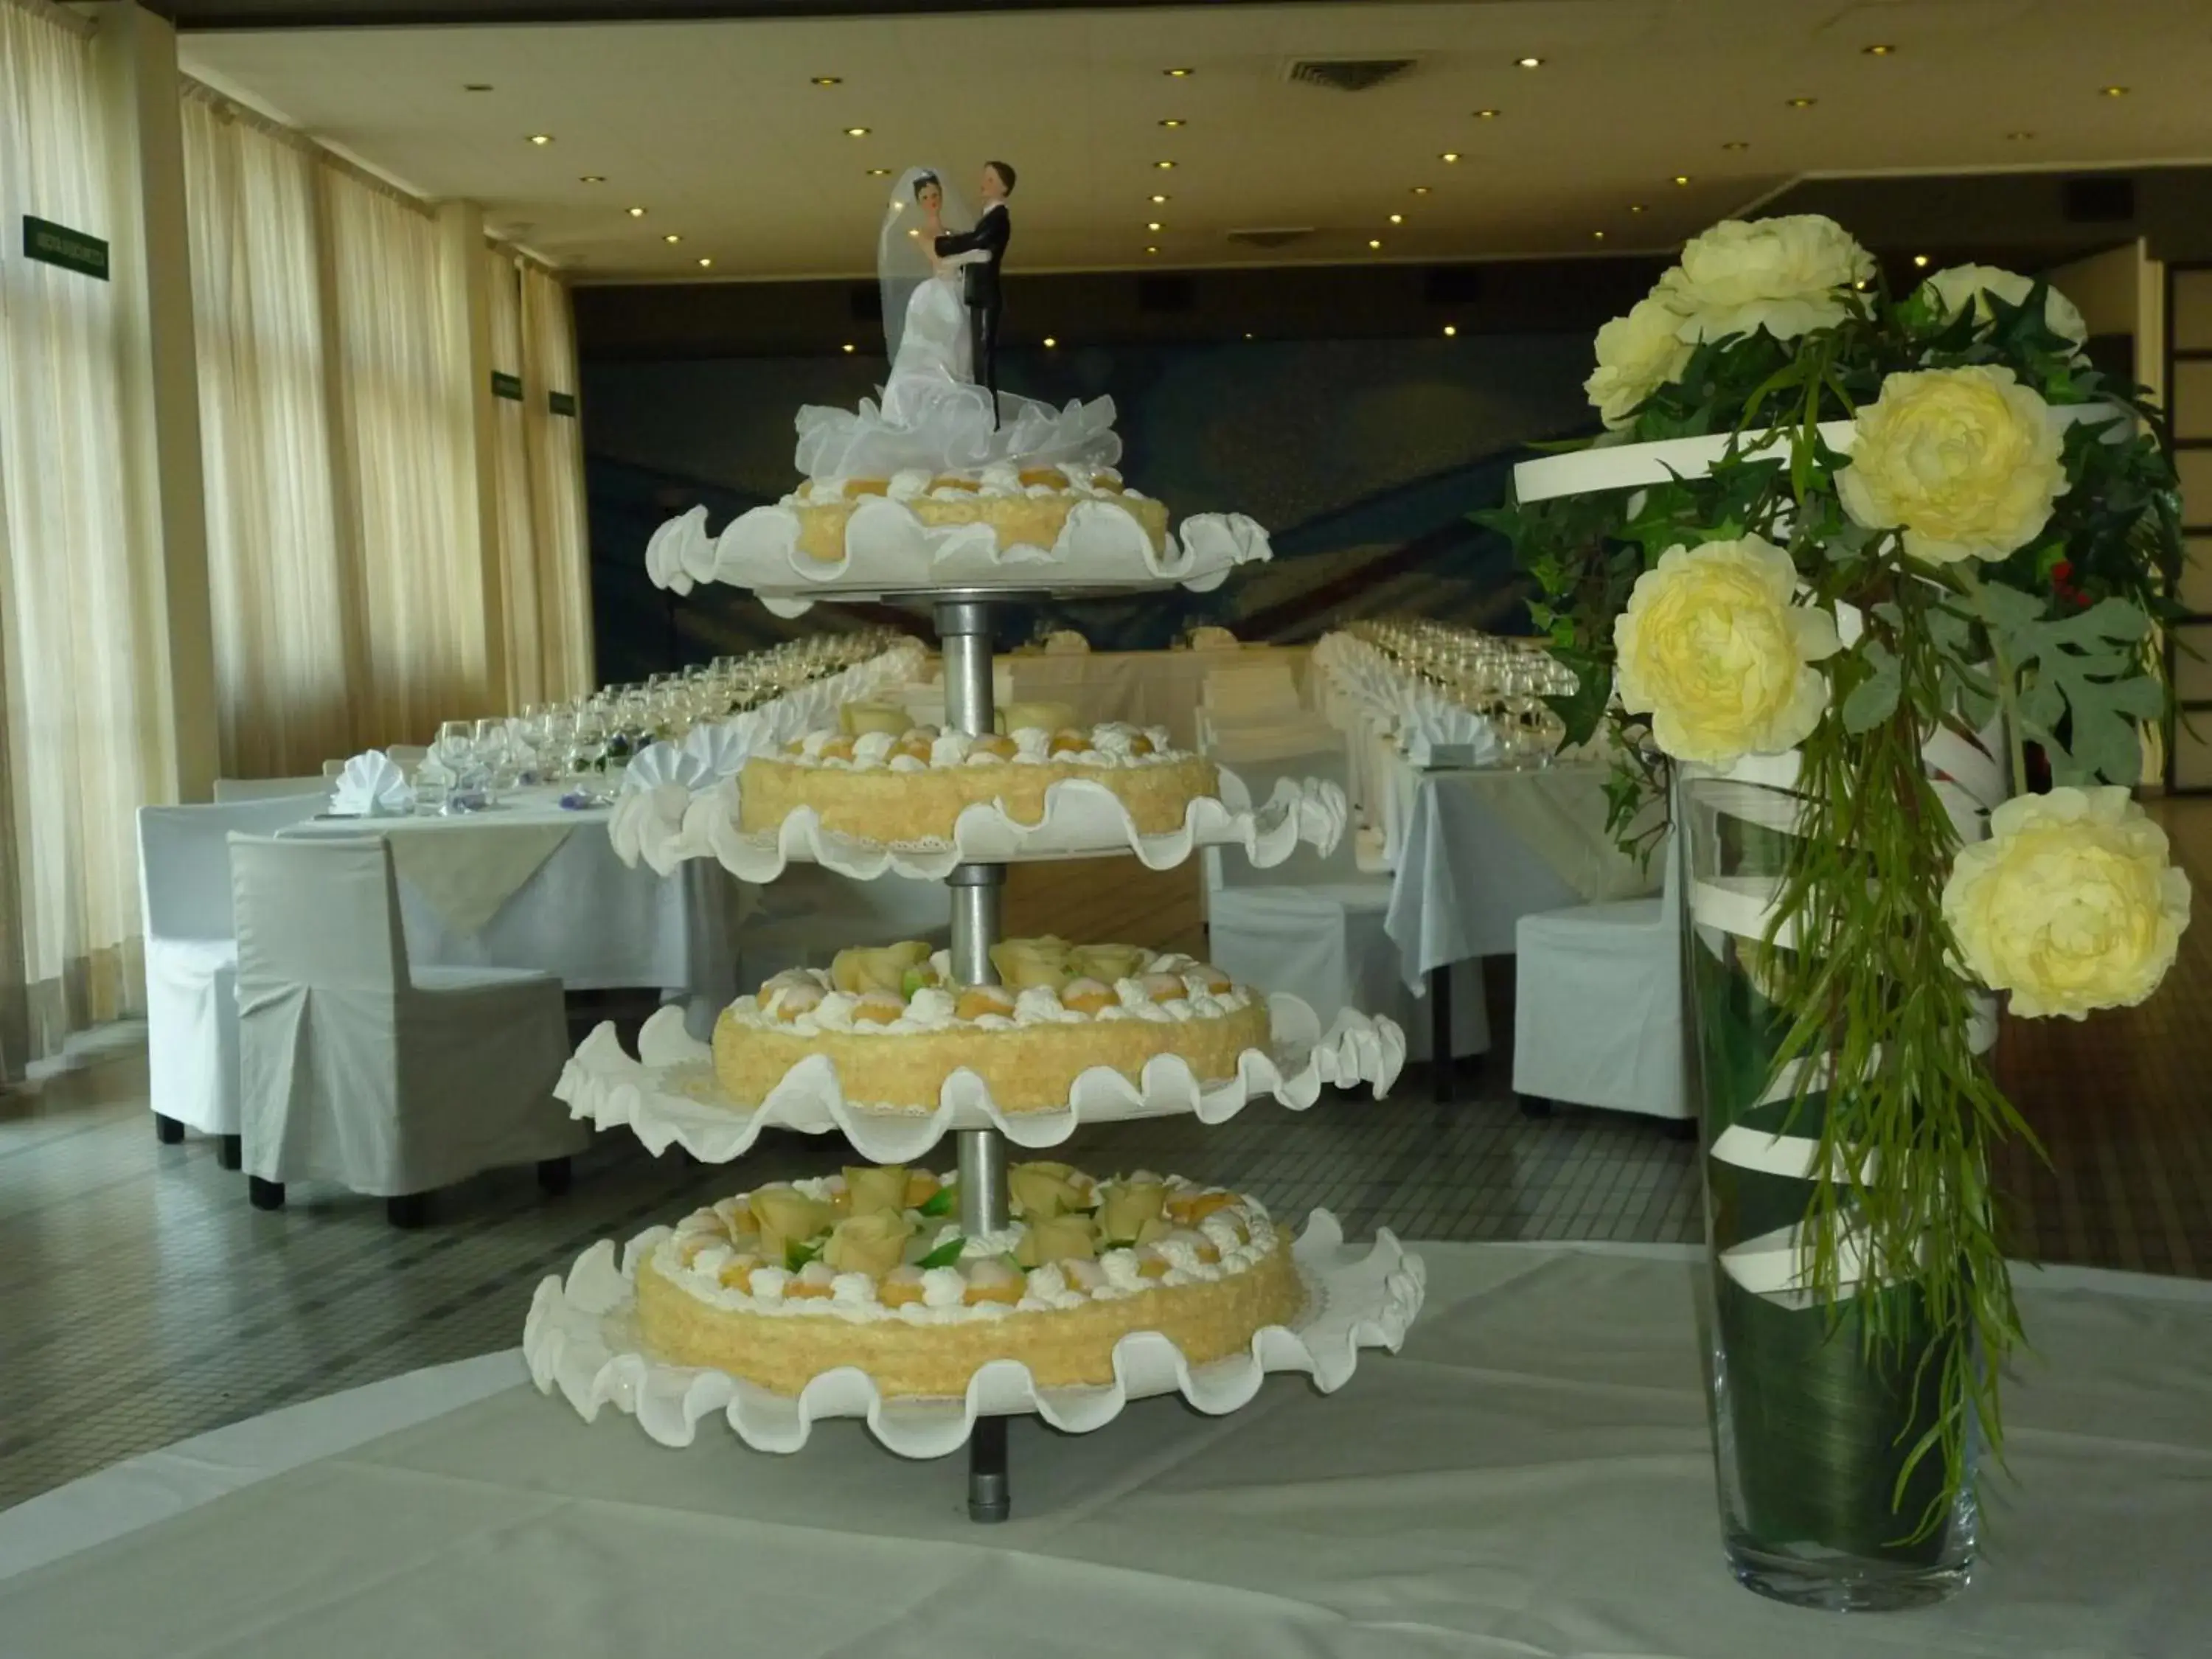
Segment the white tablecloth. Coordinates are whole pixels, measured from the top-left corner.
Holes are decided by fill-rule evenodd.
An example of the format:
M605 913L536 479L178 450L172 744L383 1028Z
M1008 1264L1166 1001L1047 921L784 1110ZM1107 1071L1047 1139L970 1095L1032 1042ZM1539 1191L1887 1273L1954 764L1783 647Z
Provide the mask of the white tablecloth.
M1010 673L1014 702L1060 702L1073 705L1079 722L1123 721L1139 726L1166 727L1177 747L1195 750L1197 744L1196 713L1206 674L1210 671L1277 662L1291 666L1294 678L1303 675L1308 650L1296 647L1247 646L1237 650L1183 650L1009 655L1000 659Z
M520 1359L502 1355L317 1403L140 1460L0 1516L0 1650L27 1659L567 1656L1241 1655L1632 1659L2176 1659L2204 1653L2212 1589L2199 1558L2212 1528L2212 1285L2075 1270L2023 1276L2021 1302L2036 1347L2007 1401L2014 1478L1990 1480L1987 1559L1964 1596L1924 1613L1850 1618L1782 1608L1735 1586L1723 1566L1686 1252L1644 1248L1429 1245L1431 1301L1403 1355L1370 1357L1337 1396L1282 1376L1242 1413L1206 1419L1172 1401L1145 1401L1095 1435L1060 1439L1019 1420L1012 1436L1015 1520L990 1529L964 1521L962 1462L901 1463L853 1424L832 1425L788 1459L751 1453L720 1431L684 1451L659 1448L612 1412L593 1425L520 1384Z
M410 958L416 965L531 968L556 975L570 990L647 987L726 1000L732 994L732 935L744 890L713 860L691 860L669 878L620 862L608 837L606 809L564 812L549 792L524 792L508 806L459 817L307 820L283 833L293 836L390 836Z
M1658 864L1640 865L1620 851L1605 829L1607 768L1565 763L1542 770L1421 773L1393 758L1385 769L1386 786L1402 801L1403 829L1396 848L1386 932L1400 949L1406 982L1418 988L1430 970L1470 957L1513 953L1516 922L1524 915L1656 892L1661 872Z

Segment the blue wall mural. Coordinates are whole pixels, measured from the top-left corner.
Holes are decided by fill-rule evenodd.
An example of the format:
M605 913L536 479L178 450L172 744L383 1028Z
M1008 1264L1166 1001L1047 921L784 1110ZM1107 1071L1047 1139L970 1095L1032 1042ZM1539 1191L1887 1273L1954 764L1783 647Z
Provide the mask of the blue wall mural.
M1267 342L1039 349L1007 354L1001 384L1045 400L1113 396L1130 481L1167 501L1176 519L1198 511L1242 510L1270 528L1277 556L1212 593L1085 606L1073 617L1099 649L1162 647L1197 622L1221 622L1248 639L1304 640L1345 619L1394 611L1442 616L1504 632L1526 630L1524 594L1503 540L1468 523L1468 514L1501 501L1511 465L1530 442L1587 428L1588 336L1577 333L1408 340ZM857 357L586 362L583 391L599 653L603 672L616 679L837 622L829 606L782 624L736 589L701 588L682 601L653 589L643 575L643 546L659 523L700 501L708 505L710 532L793 485L792 413L803 402L850 404L873 392L881 362ZM1008 645L1060 617L1010 618Z

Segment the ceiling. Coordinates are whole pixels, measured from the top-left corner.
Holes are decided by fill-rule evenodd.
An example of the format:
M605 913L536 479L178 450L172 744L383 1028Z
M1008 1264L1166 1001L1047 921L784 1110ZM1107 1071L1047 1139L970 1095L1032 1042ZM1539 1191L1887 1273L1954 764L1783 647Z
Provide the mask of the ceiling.
M2190 0L1494 0L1437 3L1228 4L943 15L186 33L179 48L186 70L425 196L480 200L495 228L588 281L795 278L867 273L888 182L866 170L939 164L964 184L994 155L1020 169L1011 265L1032 271L1594 254L1661 249L1808 176L2032 167L2061 169L2212 159L2212 6ZM1407 71L1364 92L1293 83L1286 71L1299 58L1410 58ZM1310 230L1271 249L1241 245L1231 231Z

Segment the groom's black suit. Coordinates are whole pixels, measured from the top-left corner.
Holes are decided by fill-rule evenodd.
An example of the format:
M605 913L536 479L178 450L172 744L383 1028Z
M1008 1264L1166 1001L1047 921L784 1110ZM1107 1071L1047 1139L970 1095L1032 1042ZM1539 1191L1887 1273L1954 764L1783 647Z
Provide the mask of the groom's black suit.
M963 299L969 310L974 373L990 396L994 425L997 418L997 389L995 377L995 347L1002 305L1000 264L1010 239L1010 216L1003 200L987 206L972 231L941 234L934 240L934 251L940 258L976 251L987 252L988 258L963 266Z

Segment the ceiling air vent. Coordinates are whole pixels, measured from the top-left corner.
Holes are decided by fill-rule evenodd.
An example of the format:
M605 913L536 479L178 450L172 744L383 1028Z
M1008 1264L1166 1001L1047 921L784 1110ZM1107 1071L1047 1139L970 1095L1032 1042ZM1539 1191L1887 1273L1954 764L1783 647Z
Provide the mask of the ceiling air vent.
M1312 236L1316 233L1313 227L1298 228L1264 228L1234 229L1225 233L1229 240L1248 246L1267 250L1279 249Z
M1288 81L1351 93L1363 92L1400 76L1413 67L1416 60L1409 58L1293 59L1285 73Z

